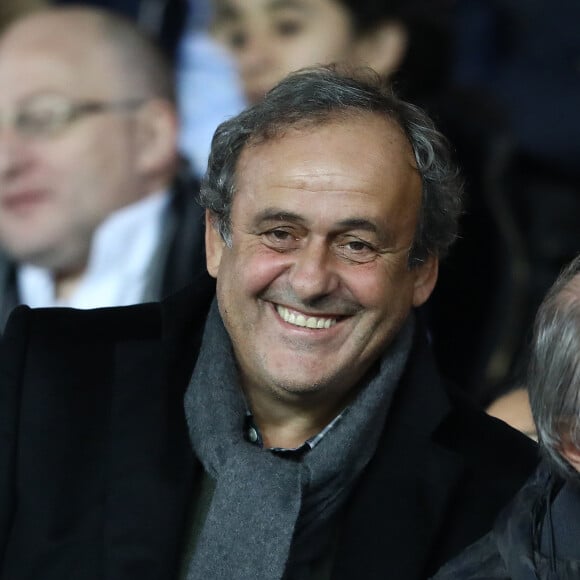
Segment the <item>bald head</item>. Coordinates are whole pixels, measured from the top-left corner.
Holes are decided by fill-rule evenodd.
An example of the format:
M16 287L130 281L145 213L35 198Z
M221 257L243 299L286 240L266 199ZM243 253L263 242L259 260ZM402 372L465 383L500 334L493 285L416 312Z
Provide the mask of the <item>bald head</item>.
M72 82L88 91L96 90L98 84L109 83L114 98L161 98L174 101L174 84L171 68L157 45L131 22L113 13L89 7L59 7L40 10L18 20L8 28L0 39L0 59L25 54L54 57L69 64L76 77Z

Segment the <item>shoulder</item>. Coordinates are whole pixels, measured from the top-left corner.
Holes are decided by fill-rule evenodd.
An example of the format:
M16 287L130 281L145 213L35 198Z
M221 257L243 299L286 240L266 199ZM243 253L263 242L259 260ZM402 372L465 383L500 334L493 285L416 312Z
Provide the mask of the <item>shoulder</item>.
M468 547L457 557L442 567L431 580L509 580L503 561L497 548L497 542L494 533L490 532L482 538Z
M26 334L29 338L46 339L51 343L76 343L83 342L92 343L100 341L129 339L133 337L150 336L160 328L160 309L159 304L152 303L140 305L123 307L103 308L88 310L79 310L71 308L45 308L33 309L24 305L18 307L11 313L6 326L3 343L9 343L20 340Z
M3 338L3 343L20 342L25 334L30 339L45 339L51 343L85 343L89 345L99 342L111 342L141 339L164 338L172 334L181 334L203 324L208 309L214 294L213 282L201 277L188 286L159 302L152 302L136 305L82 310L71 308L45 308L33 309L24 305L17 307L11 314L8 320Z

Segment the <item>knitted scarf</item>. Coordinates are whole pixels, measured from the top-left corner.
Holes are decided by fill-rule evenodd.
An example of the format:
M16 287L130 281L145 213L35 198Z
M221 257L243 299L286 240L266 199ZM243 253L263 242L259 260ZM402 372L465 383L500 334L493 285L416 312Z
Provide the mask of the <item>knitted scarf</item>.
M214 299L205 327L200 354L185 396L185 411L193 448L207 473L216 483L214 495L188 567L188 580L204 578L235 578L239 580L276 580L299 576L306 565L319 556L329 535L330 523L348 496L356 480L374 453L392 395L399 381L410 350L414 324L411 315L355 399L345 411L343 417L319 443L298 460L290 459L260 448L244 440L245 403L240 389L231 343Z

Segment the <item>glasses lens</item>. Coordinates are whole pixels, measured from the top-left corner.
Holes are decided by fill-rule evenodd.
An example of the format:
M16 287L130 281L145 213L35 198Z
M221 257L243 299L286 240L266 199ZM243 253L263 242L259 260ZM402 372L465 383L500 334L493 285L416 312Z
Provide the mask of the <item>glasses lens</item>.
M16 125L18 130L25 135L36 137L49 136L59 132L71 121L72 115L72 107L70 102L60 96L54 95L43 95L33 97L21 105L16 117Z

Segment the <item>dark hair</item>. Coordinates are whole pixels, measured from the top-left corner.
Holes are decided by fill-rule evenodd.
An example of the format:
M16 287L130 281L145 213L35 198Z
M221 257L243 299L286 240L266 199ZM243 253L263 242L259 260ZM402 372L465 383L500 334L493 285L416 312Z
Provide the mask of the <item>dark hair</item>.
M396 21L403 25L408 37L406 51L398 71L389 78L397 89L398 94L416 102L427 98L438 90L444 87L449 78L452 56L451 11L449 3L444 0L334 0L347 10L351 17L355 33L363 35L370 33L378 26L388 21Z
M416 265L431 255L443 257L456 236L458 217L461 205L462 184L456 167L451 160L446 140L422 110L396 97L378 75L369 69L350 71L333 66L304 69L288 76L269 92L263 100L218 127L213 139L207 172L201 187L201 204L210 210L215 224L226 242L230 244L230 213L236 186L236 167L240 154L246 145L277 138L288 128L323 124L342 116L371 113L395 122L402 130L412 147L423 186L419 222L409 260L410 265Z
M536 316L528 378L528 387L531 407L542 451L558 472L569 479L572 475L578 479L578 475L562 455L562 444L565 440L580 449L580 254L564 269L545 297Z

